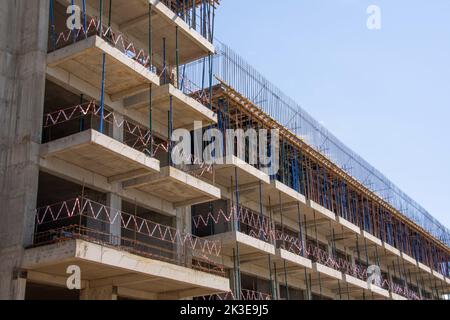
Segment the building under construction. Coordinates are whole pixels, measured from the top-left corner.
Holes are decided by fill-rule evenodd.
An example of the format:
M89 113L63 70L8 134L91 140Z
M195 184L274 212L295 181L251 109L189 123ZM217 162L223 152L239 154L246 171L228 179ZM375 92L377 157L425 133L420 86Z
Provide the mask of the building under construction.
M1 150L0 299L122 300L126 299L263 300L415 300L444 299L450 292L450 232L379 172L349 149L228 47L214 39L214 19L221 6L218 0L15 0L4 3L0 11L1 105ZM174 143L171 139L174 130L184 128L194 133L194 123L202 122L201 132L212 128L222 132L232 129L278 130L280 169L277 174L270 174L244 156L230 155L224 164L210 164L192 154L190 164L178 165L172 158ZM80 282L77 288L68 288L67 281L73 266L80 268Z

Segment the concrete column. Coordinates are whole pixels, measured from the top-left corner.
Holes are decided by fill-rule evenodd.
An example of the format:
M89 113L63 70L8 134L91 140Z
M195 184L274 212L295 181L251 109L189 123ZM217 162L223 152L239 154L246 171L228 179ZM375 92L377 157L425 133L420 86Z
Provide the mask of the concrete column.
M275 282L276 298L277 300L281 300L281 284L279 280L281 279L281 277ZM273 299L275 298L274 296Z
M12 298L14 300L25 300L26 288L27 280L27 276L26 272L20 271L15 271L14 274L12 283L12 287L13 291Z
M184 233L192 234L192 228L191 207L178 208L176 211L176 229ZM177 243L177 247L176 249L178 261L182 261L186 262L188 267L192 265L191 260L192 258L191 251L184 247L183 243Z
M306 230L305 226L304 226L302 222L301 227L302 230L301 235L302 237L301 242L304 254L306 255L307 244L306 233L307 233Z
M39 168L39 149L44 100L49 10L49 0L17 0L13 1L3 1L0 7L0 75L0 201L2 207L0 218L4 223L0 223L0 299L22 298L23 282L13 280L14 270L20 267L24 248L32 243L34 228L34 211L36 206Z
M110 192L107 196L107 207L111 208L113 209L111 213L112 215L111 219L116 219L110 224L109 229L109 231L111 235L111 244L116 245L120 245L121 241L120 239L121 237L121 222L120 213L118 216L118 214L122 209L122 200L118 195L111 193Z
M332 241L328 241L327 248L328 254L331 256L333 256L333 248Z
M123 115L115 113L114 121L113 122L109 129L109 135L114 139L123 143L124 139L124 128L123 123L124 119ZM119 216L110 226L110 231L112 244L120 245L121 229L121 221ZM122 211L122 202L121 198L117 195L110 192L107 196L107 207L114 209L114 217L117 213L117 211ZM119 190L121 187L121 183L115 183L114 189Z
M123 142L124 140L124 128L122 124L124 119L124 118L122 115L115 113L115 121L111 126L109 130L109 133L112 138L118 141ZM117 126L120 125L122 126Z
M93 288L88 288L81 290L80 295L80 300L87 300L92 301L105 300L103 301L112 300L116 300L118 299L117 292L117 287L109 286L105 286L107 287Z
M356 264L356 256L354 251L352 251L351 256L352 267L355 268Z
M230 288L232 293L235 295L238 294L237 289L237 285L236 280L237 282L237 277L236 273L235 268L231 268L233 269L229 269L229 270ZM239 299L240 299L240 297L236 297Z

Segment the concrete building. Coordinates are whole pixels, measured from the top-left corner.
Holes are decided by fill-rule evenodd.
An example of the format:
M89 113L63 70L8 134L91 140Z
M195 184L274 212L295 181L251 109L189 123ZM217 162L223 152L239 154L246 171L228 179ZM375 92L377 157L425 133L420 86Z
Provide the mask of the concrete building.
M16 0L5 3L0 10L1 40L1 150L0 299L235 299L250 300L281 299L441 299L450 292L450 232L374 170L370 170L374 188L361 177L369 166L322 129L300 109L290 108L293 104L223 44L214 43L214 17L219 4L217 0L34 0ZM278 129L280 168L277 174L269 174L266 169L251 162L248 147L241 158L233 152L224 163L211 165L189 150L190 164L180 165L173 161L174 142L170 138L175 129L188 129L194 137L213 127L221 132L231 129ZM394 196L380 192L379 184L387 185ZM234 140L220 142L234 147ZM353 163L351 169L342 163ZM348 158L336 157L345 153Z

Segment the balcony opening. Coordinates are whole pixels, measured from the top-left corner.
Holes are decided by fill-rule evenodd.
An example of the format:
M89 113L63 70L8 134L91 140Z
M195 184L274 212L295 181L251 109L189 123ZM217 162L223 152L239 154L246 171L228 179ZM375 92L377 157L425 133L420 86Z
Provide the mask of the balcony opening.
M217 235L233 231L237 231L254 238L269 243L273 245L275 233L274 224L270 218L243 206L239 206L239 209L229 201L223 200L211 203L207 203L194 206L192 208L193 232L199 236L206 237Z
M46 173L41 173L39 181L38 206L36 213L36 230L34 238L34 246L41 246L76 239L80 239L103 245L116 247L134 254L195 269L220 275L224 274L223 267L217 263L221 253L220 243L199 238L176 228L175 223L175 218L165 216L126 201L122 201L115 207L108 206L107 203L114 203L108 195L64 180Z

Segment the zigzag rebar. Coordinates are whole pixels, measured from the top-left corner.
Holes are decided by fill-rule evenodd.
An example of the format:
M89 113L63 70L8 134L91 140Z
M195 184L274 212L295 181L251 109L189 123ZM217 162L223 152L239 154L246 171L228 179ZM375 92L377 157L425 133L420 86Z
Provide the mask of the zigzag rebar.
M101 29L100 26L100 21L96 18L91 18L86 28L83 26L75 32L71 30L60 32L56 38L55 44L58 49L65 46L85 39L92 35L96 34L126 55L150 70L151 71L156 73L156 68L151 65L151 57L142 49L137 49L134 44L130 41L122 34L116 32L110 27L103 24Z
M102 223L113 224L120 220L121 227L130 231L162 241L174 244L179 244L189 249L197 251L202 254L219 257L221 253L221 245L219 241L212 241L199 238L190 234L184 233L177 229L167 226L111 208L101 204L85 198L78 197L74 199L36 209L36 222L37 226L42 226L46 224L52 223L79 216L94 220Z

